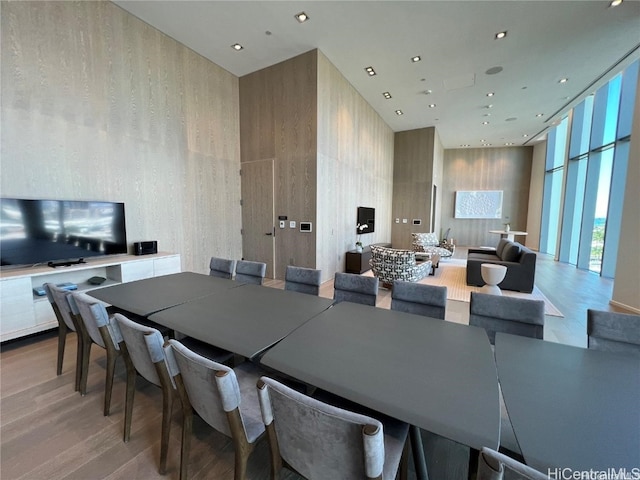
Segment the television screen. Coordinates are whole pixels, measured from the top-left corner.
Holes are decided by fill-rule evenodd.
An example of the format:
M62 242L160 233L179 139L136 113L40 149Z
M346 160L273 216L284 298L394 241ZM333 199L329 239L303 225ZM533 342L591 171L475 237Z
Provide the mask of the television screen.
M375 209L367 207L358 207L357 212L357 234L373 233L375 230Z
M90 201L38 200L1 198L0 203L0 266L5 267L75 260L95 256L127 253L124 203Z

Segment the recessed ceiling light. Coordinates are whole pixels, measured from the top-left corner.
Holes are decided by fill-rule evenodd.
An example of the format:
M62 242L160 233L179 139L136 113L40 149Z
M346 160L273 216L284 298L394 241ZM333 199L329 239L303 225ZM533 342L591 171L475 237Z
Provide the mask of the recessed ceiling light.
M535 117L541 117L545 114L541 113L539 113L535 115L537 116Z
M506 37L507 35L507 31L502 31L495 34L495 39L502 39Z
M568 78L561 78L558 83L559 83L563 84L568 82Z
M499 66L494 66L485 71L485 74L490 75L498 74L499 73L503 71L503 67Z
M421 92L422 94L426 95L430 95L432 92L432 90L428 89L429 90L425 90Z
M491 113L486 113L482 116L488 117L491 116Z
M489 109L493 108L493 105L491 104L486 105L484 108Z
M609 5L609 7L615 7L623 3L623 0L612 0Z
M374 67L368 66L370 67L366 67L365 70L369 76L373 76L377 74L373 68Z
M397 110L395 111L396 115L403 115L403 112L401 110Z
M483 121L482 123L483 125L487 125L490 123L487 121Z
M243 49L244 47L238 43L234 43L236 44L231 45L231 49L232 48L237 51L239 51Z
M513 145L513 142L507 142L506 141L505 146L509 146Z
M428 107L431 108L435 108L436 106L436 104L429 104Z
M301 12L293 16L299 23L303 23L309 20L309 16L304 12Z
M411 58L411 62L415 63L421 61L421 57L419 56L415 56Z
M382 96L383 95L386 99L388 99L392 98L391 94L389 93L391 92L383 92Z
M485 143L486 141L486 139L481 139L480 141L481 143Z
M528 138L528 134L523 134L522 136L526 138L527 136Z
M485 95L488 97L492 97L494 96L494 92L490 92Z

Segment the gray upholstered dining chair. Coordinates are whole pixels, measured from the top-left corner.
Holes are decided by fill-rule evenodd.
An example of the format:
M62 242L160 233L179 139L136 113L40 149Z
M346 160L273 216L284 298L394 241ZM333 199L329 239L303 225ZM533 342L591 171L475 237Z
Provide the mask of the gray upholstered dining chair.
M245 362L233 369L197 354L173 338L164 350L169 368L169 373L173 378L182 401L183 411L183 425L180 467L180 480L187 480L187 475L192 429L193 409L208 424L216 430L233 439L235 453L235 480L244 480L246 476L247 461L257 441L263 436L265 428L261 418L256 388L256 384L263 371L250 362ZM161 355L158 351L154 356L160 360Z
M447 286L442 286L424 285L419 283L397 280L393 282L391 310L393 310L441 319L445 319L447 299Z
M471 292L469 325L481 327L485 329L492 345L495 345L495 332L501 332L539 339L543 339L544 327L544 302L540 300L534 300L503 296L499 296L474 292Z
M285 277L285 290L295 291L318 296L321 283L321 270L302 267L292 266L287 266Z
M235 281L242 283L262 285L266 272L266 264L261 262L242 260L237 261Z
M167 373L162 379L155 364L158 359L152 359L146 342L158 342L162 345L164 341L161 333L154 328L142 325L129 319L122 314L116 313L115 317L118 333L122 340L119 345L127 368L127 382L125 403L124 434L123 440L128 443L130 436L136 380L138 374L151 383L162 389L163 401L161 436L161 447L159 469L160 474L165 473L171 422L171 417L175 387ZM163 372L168 372L166 365Z
M379 280L377 277L371 277L354 274L336 272L334 279L334 303L338 303L344 301L368 305L375 306L378 292Z
M548 475L540 472L508 456L491 449L484 447L479 453L476 480L503 480L506 471L516 474L518 479L533 480L548 480Z
M161 447L159 469L160 474L165 474L171 421L171 415L175 392L175 383L170 375L165 356L158 356L159 349L164 343L164 339L159 330L133 321L116 312L115 317L117 328L116 337L123 338L119 345L127 368L127 383L125 405L124 434L124 442L128 441L130 436L136 378L138 374L154 385L158 386L162 389L163 399L162 425L161 432ZM201 342L194 342L202 349L198 352L211 359L218 360L216 356L221 351L215 347L209 349L207 345ZM224 361L228 359L230 352L222 351L224 356L219 360Z
M544 329L544 302L540 301L472 292L470 302L470 311L469 324L484 328L493 347L495 343L495 332L501 332L538 339L543 339ZM500 394L501 428L500 445L502 449L518 454L521 452L501 393Z
M211 257L210 264L210 270L209 275L215 277L228 279L232 279L235 272L236 266L236 260L233 260L215 257Z
M335 407L300 393L268 377L262 377L258 383L260 405L270 447L272 463L272 478L277 478L283 466L290 468L309 480L330 478L335 480L360 478L375 479L395 479L399 468L403 479L407 477L406 447L409 428L408 424L386 417L383 422L371 417Z
M76 333L77 348L75 382L74 388L76 392L80 389L80 385L82 358L82 344L83 336L77 319L73 314L67 298L71 293L51 283L45 283L43 286L58 321L58 341L57 364L56 374L61 376L63 365L64 353L66 344L67 332L72 331Z
M587 326L588 348L607 351L623 353L640 353L640 315L587 309Z
M106 370L103 414L107 417L110 413L110 406L116 361L120 356L119 343L123 340L119 335L119 329L114 325L115 319L109 316L107 309L100 301L81 292L73 292L68 298L72 312L78 315L84 325L83 334L83 345L80 390L81 395L86 395L88 373L91 345L95 344L106 350L107 366Z

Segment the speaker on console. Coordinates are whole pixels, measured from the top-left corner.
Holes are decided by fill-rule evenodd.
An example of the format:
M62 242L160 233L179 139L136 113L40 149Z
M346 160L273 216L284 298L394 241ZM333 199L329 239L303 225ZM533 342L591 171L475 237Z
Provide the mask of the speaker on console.
M144 241L140 242L134 242L134 255L138 255L157 254L157 241Z

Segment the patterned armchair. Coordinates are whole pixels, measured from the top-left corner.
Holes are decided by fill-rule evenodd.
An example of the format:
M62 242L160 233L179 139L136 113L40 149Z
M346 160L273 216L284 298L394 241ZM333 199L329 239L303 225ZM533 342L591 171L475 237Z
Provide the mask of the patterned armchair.
M392 284L396 280L416 282L430 274L432 265L430 260L426 262L416 263L415 252L408 250L403 250L371 245L371 256L370 265L375 276L384 284Z
M447 242L441 244L435 233L412 233L413 240L412 243L413 252L421 252L433 254L437 254L442 258L447 258L452 256L456 246Z

